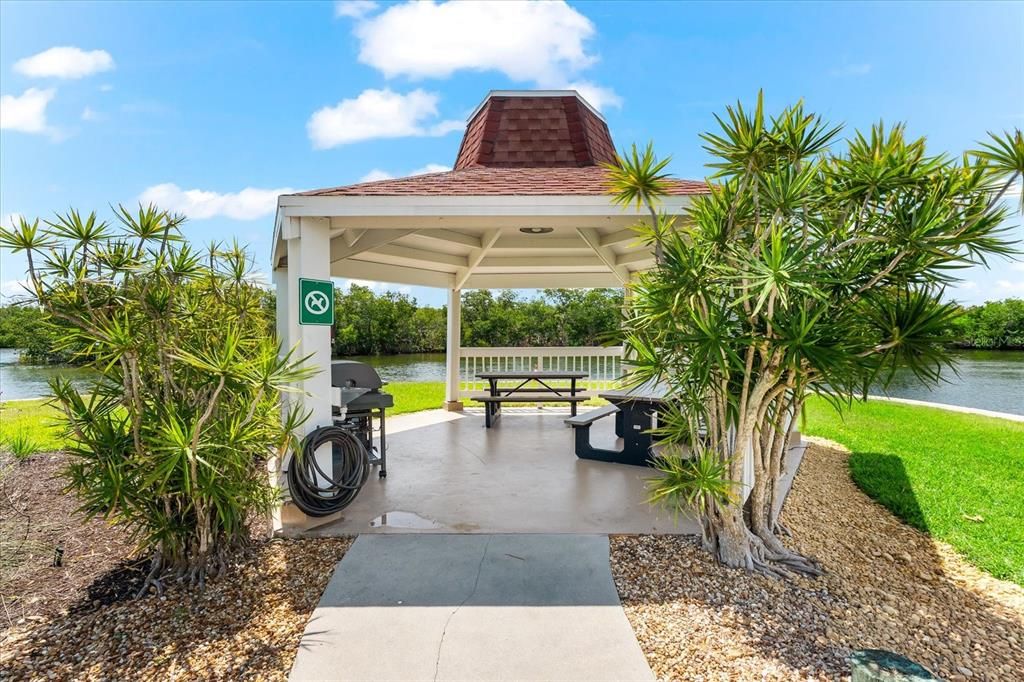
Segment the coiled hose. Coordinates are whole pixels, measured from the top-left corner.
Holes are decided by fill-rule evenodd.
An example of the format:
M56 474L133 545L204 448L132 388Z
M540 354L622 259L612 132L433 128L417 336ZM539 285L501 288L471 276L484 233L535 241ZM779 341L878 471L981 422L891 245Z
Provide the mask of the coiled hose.
M342 510L353 501L367 480L371 469L370 457L365 447L353 433L338 426L324 426L316 429L307 435L303 442L301 453L295 453L288 468L287 476L291 498L298 508L308 516L323 517ZM333 471L324 471L319 464L315 455L317 449L329 442L332 447ZM322 486L319 481L325 482Z

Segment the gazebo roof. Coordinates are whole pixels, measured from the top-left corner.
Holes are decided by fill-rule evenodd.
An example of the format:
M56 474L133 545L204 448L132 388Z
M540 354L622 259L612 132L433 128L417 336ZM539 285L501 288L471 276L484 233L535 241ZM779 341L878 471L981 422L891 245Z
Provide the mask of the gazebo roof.
M449 196L556 195L608 195L607 171L601 166L571 167L496 167L474 166L457 170L419 175L302 192L297 196ZM673 179L668 190L669 195L690 195L707 193L705 182Z
M304 233L300 223L310 219L327 228L332 276L451 288L521 288L623 286L633 273L654 264L650 247L639 243L630 227L646 217L646 210L614 205L609 194L608 172L601 164L615 162L614 145L604 119L576 91L492 91L471 115L452 171L307 191L279 197L275 229L274 268L287 266L286 241ZM670 214L683 215L693 196L708 192L705 182L673 179L661 209Z

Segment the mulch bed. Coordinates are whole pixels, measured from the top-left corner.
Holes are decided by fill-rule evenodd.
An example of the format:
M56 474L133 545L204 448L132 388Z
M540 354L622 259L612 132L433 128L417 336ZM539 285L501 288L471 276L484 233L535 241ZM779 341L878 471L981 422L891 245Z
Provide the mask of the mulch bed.
M61 454L46 454L24 462L0 461L8 469L0 484L0 530L4 532L0 588L7 614L0 623L0 679L121 679L144 680L207 679L287 679L304 628L334 568L352 542L351 538L260 541L235 556L227 574L208 581L204 590L169 584L163 595L130 599L138 590L146 564L132 558L132 548L122 533L99 520L82 523L73 498L60 492L61 483L55 476L66 460ZM62 567L53 567L54 548L64 547Z
M953 549L906 525L858 490L849 478L846 451L833 444L816 443L808 449L784 510L783 521L793 531L795 549L818 559L827 572L823 578L781 581L717 566L694 538L671 536L622 536L612 540L612 570L624 607L654 672L662 679L701 680L848 679L848 656L853 649L883 648L916 660L944 679L1024 680L1024 588L989 576L964 561Z
M80 610L93 602L108 603L117 599L130 586L132 566L126 564L133 548L123 533L97 518L83 523L81 516L75 513L78 504L74 496L61 493L62 482L57 476L68 460L62 453L41 453L22 461L0 454L0 591L2 609L0 613L0 631L12 626L40 620L74 607ZM95 580L119 567L126 569L119 572L117 582L106 577L106 585L92 587ZM54 565L55 553L62 553L60 567Z

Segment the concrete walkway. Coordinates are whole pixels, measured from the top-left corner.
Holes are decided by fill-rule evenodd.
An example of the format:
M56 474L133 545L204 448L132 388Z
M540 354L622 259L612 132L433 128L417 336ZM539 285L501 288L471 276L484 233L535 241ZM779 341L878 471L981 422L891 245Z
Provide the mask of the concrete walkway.
M407 534L359 536L337 568L307 626L290 677L294 680L649 680L654 678L622 609L610 572L608 538L600 535L492 535Z

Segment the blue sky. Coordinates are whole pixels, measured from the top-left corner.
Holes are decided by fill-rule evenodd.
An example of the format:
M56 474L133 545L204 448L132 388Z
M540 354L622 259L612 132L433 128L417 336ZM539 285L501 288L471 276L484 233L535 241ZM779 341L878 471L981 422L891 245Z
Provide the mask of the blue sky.
M109 216L108 204L153 199L192 216L186 233L197 240L238 238L251 246L260 271L268 270L274 198L281 190L331 186L452 165L465 119L489 89L577 87L604 112L618 146L652 139L680 177L702 178L706 161L697 134L714 126L713 113L764 88L770 109L804 98L809 108L853 130L879 119L907 122L910 133L927 135L932 150L960 153L990 130L1024 127L1024 3L601 3L375 4L371 2L313 3L22 3L0 2L0 215L48 216L72 206ZM965 302L1024 295L1024 263L995 262L990 271L973 268L953 295ZM9 295L23 276L23 258L0 253L0 288ZM439 304L444 296L437 290L404 287L424 302Z

